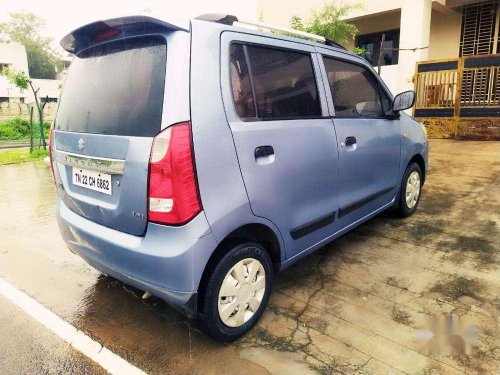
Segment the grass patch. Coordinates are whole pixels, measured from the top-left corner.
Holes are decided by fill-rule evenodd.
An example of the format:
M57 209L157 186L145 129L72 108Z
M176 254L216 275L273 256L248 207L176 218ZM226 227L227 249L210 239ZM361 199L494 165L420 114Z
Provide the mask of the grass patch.
M12 149L0 150L0 165L7 164L13 164L31 161L35 161L44 159L48 155L48 151L42 149L34 150L34 152L30 154L29 152L29 148L18 148Z
M29 120L18 117L13 119L1 122L0 123L0 140L15 140L28 139L30 135L30 131ZM44 135L47 139L50 127L50 122L44 121Z

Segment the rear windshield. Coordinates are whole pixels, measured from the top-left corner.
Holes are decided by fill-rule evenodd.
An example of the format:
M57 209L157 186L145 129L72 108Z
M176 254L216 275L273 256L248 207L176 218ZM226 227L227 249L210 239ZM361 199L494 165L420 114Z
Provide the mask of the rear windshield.
M162 37L130 39L106 44L86 50L74 57L70 67L63 91L55 123L56 129L64 131L127 136L153 136L160 131L165 80L166 58L166 42Z

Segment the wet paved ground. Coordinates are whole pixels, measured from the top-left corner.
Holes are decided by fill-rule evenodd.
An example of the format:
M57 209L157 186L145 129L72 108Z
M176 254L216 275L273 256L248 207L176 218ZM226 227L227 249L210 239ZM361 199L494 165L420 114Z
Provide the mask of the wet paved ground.
M277 277L269 307L257 327L248 335L232 345L219 345L199 332L196 325L157 299L142 300L140 292L90 270L83 261L68 251L60 239L54 217L55 191L48 166L42 162L0 167L0 276L131 363L149 373L196 374L287 374L328 373L363 374L419 374L498 373L500 357L498 326L500 303L500 143L481 142L431 141L431 167L419 210L411 219L402 220L383 214L294 266ZM34 373L101 373L101 369L50 333L19 309L0 297L0 374ZM438 354L430 352L424 342L416 340L416 330L426 324L426 317L452 313L480 325L479 346L469 354Z
M74 373L99 374L106 374L104 370L77 351L68 349L67 344L31 318L20 309L4 298L0 296L0 369L3 374L66 374Z

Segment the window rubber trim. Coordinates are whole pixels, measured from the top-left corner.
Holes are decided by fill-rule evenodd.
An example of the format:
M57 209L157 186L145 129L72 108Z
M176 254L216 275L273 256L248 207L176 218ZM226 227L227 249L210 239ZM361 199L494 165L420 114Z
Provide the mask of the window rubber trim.
M258 106L254 81L253 71L248 51L247 46L246 44L242 44L245 57L245 60L247 65L247 69L249 74L249 78L252 91L253 102L254 106L255 118L259 118L258 107Z

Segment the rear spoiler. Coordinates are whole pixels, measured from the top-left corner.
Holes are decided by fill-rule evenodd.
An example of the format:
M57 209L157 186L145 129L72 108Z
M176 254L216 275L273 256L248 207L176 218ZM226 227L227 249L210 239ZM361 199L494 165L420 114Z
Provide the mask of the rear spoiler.
M190 27L188 19L182 20L169 20L156 18L149 15L137 15L135 16L127 16L94 22L76 29L61 39L60 45L65 51L75 54L82 50L100 42L120 36L128 36L135 35L146 32L153 32L166 29L173 30L177 30L189 32Z

